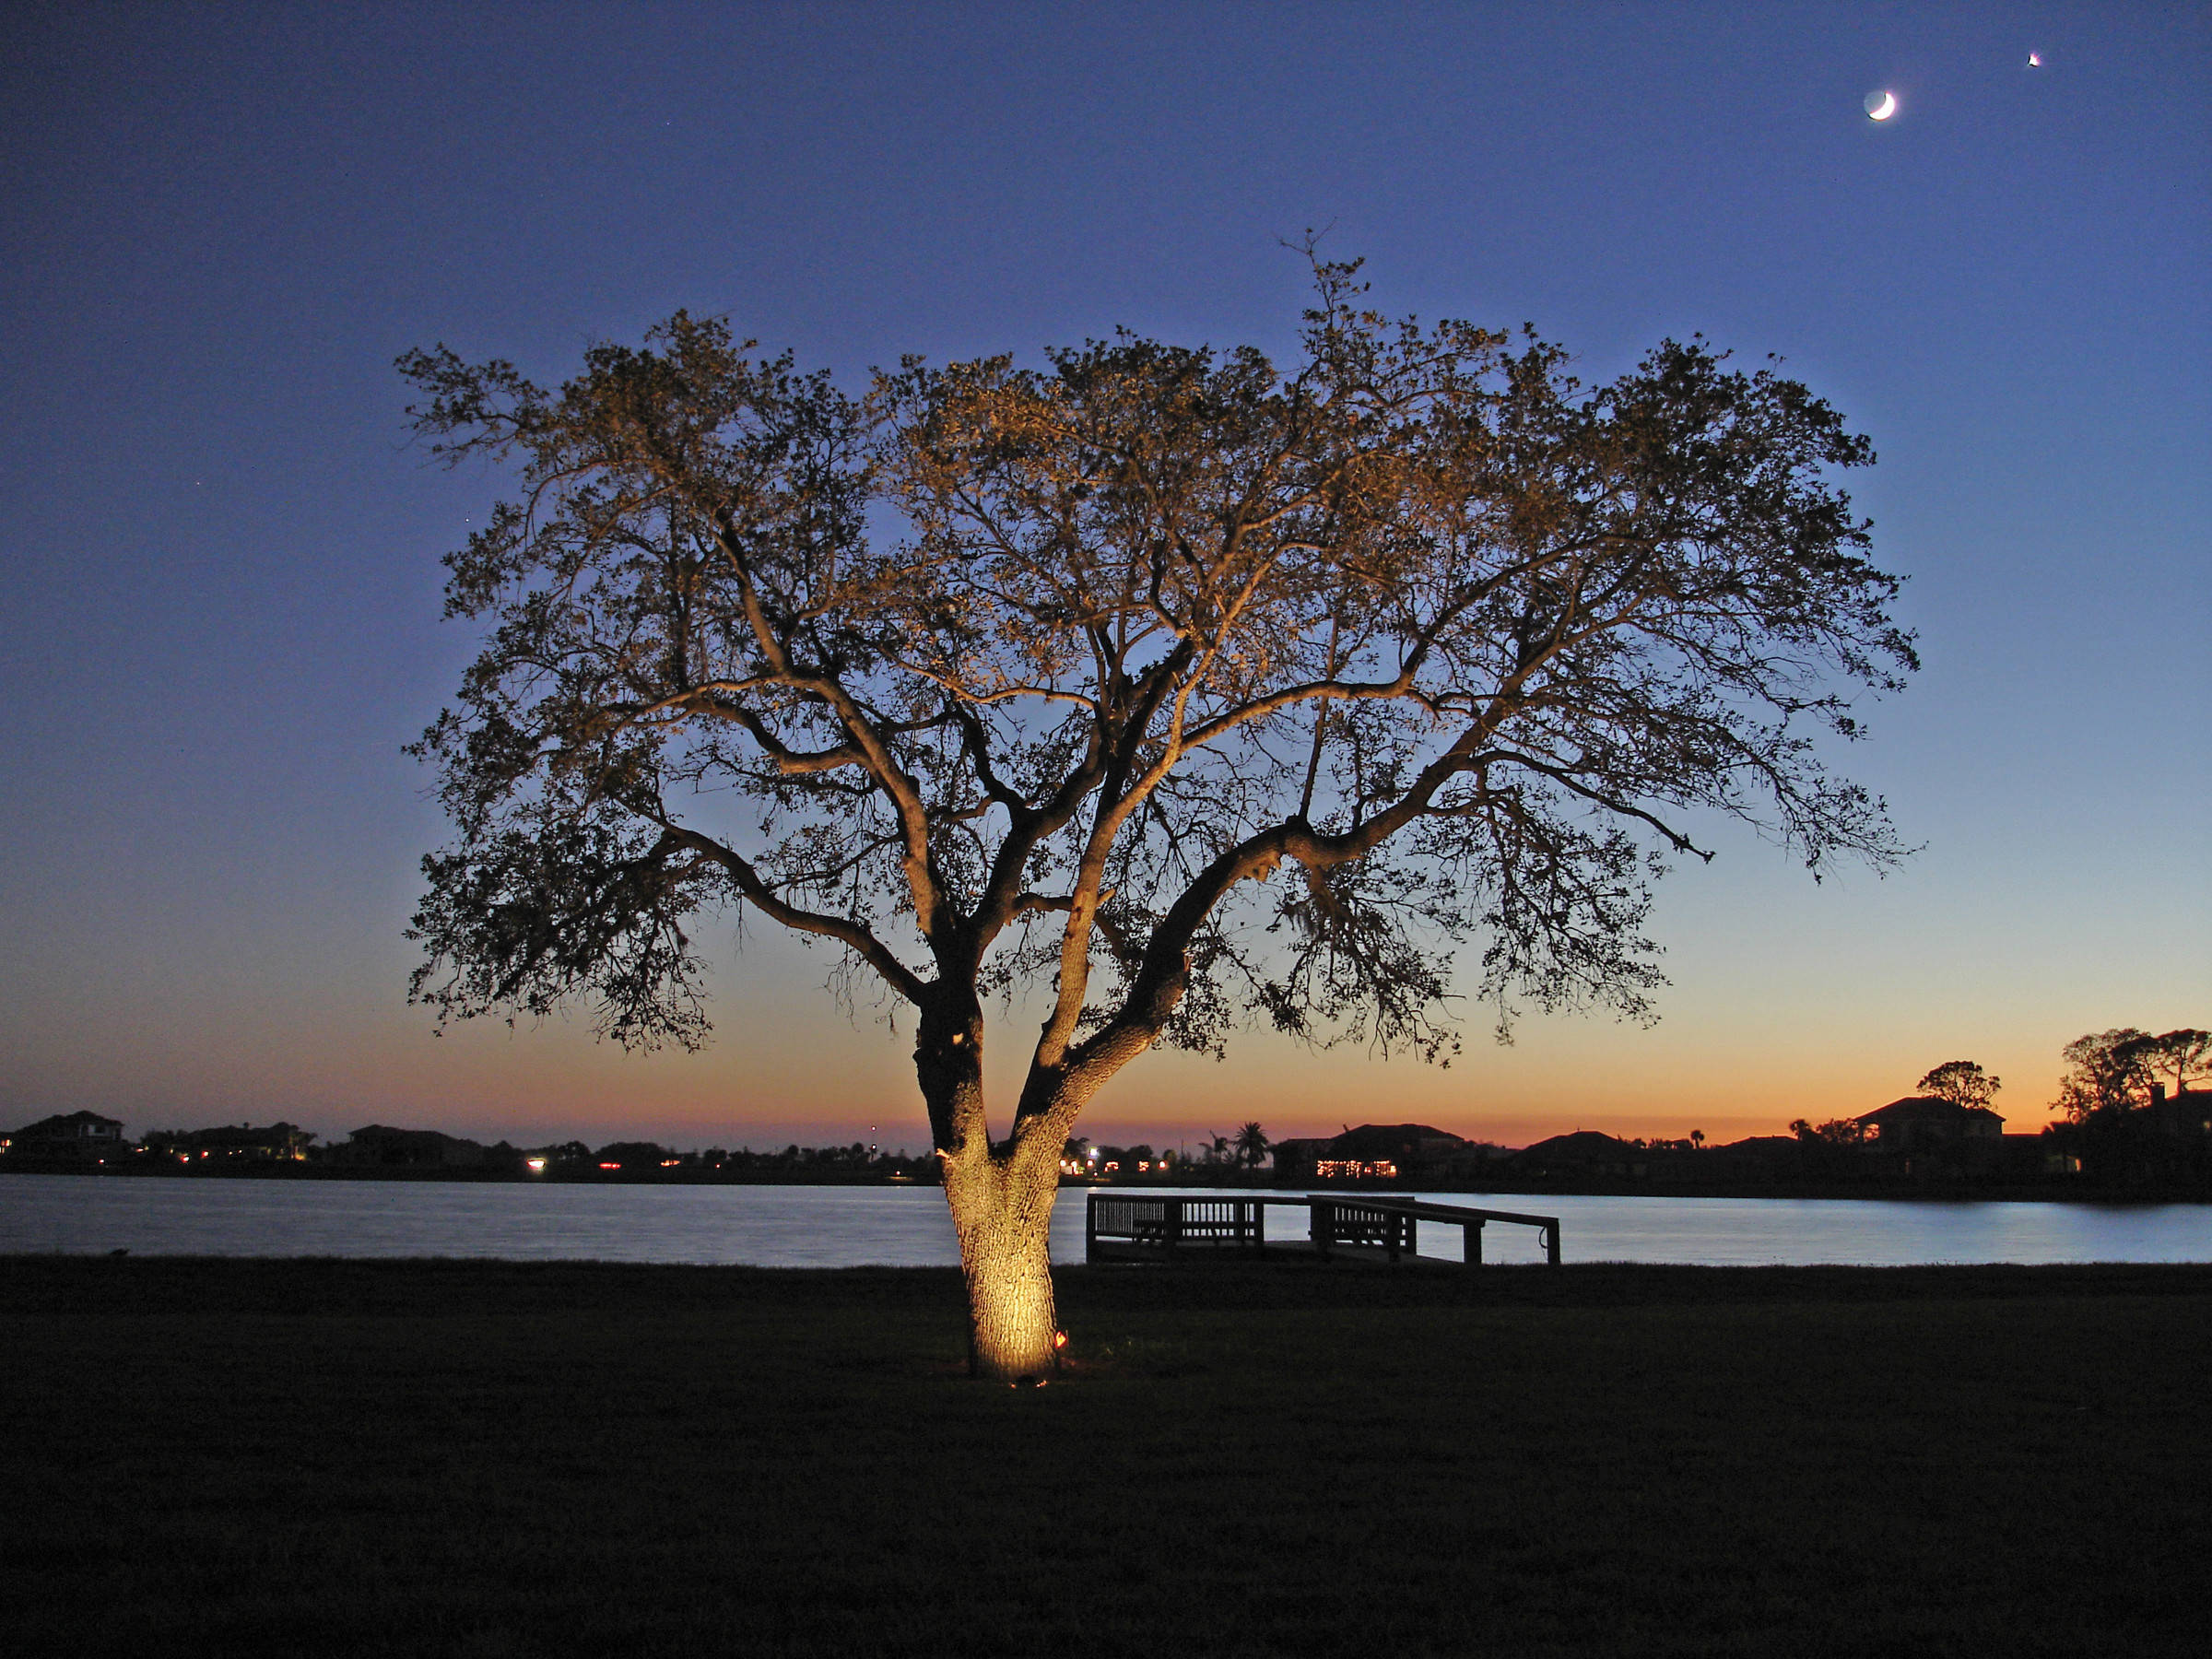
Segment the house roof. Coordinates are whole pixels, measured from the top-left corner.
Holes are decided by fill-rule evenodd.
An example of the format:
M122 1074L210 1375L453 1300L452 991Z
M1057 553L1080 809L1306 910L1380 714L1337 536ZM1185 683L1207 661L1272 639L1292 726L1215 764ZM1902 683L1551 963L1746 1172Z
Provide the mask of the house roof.
M123 1127L123 1121L82 1110L69 1113L52 1115L10 1134L15 1139L47 1138L76 1132L86 1126L98 1125L119 1130Z
M1365 1124L1345 1131L1328 1143L1334 1151L1354 1156L1371 1156L1398 1152L1421 1146L1452 1147L1465 1144L1462 1137L1431 1126L1415 1124Z
M1860 1116L1854 1122L1878 1126L1903 1122L1960 1122L1984 1119L2002 1124L2003 1117L1988 1108L1962 1106L1936 1097L1923 1096L1904 1098Z
M1612 1155L1627 1149L1626 1143L1616 1137L1600 1132L1579 1130L1536 1142L1524 1150L1524 1156L1535 1155L1549 1158L1591 1158Z

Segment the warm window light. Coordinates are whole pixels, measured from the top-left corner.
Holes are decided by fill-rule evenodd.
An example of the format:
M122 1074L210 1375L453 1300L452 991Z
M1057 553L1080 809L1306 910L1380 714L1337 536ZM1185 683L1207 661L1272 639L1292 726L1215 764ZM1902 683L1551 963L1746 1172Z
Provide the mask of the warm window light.
M1315 1164L1317 1176L1322 1179L1358 1178L1394 1179L1399 1174L1394 1161L1385 1159L1371 1161L1322 1159Z
M533 1157L525 1159L526 1167L534 1173L542 1173L546 1168L548 1160L543 1157Z

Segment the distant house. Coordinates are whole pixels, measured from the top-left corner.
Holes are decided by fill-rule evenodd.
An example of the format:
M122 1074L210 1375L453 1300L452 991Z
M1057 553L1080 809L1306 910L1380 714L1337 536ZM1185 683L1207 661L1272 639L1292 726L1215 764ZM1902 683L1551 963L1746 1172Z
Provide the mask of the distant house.
M1515 1168L1530 1175L1580 1178L1640 1176L1644 1172L1646 1148L1600 1132L1580 1130L1539 1141L1522 1150L1514 1159Z
M430 1130L412 1130L372 1124L352 1131L347 1142L330 1148L329 1160L336 1164L386 1167L470 1167L483 1164L487 1150L481 1144Z
M170 1155L187 1161L223 1162L300 1161L306 1158L314 1135L288 1123L282 1122L257 1128L245 1124L189 1131L149 1131L142 1143L149 1152Z
M1407 1124L1390 1125L1364 1124L1326 1139L1297 1139L1277 1142L1273 1150L1277 1184L1301 1184L1317 1181L1412 1179L1441 1172L1469 1143L1456 1135L1427 1125Z
M1750 1136L1712 1147L1702 1154L1706 1169L1724 1180L1744 1182L1770 1181L1796 1175L1803 1166L1806 1145L1792 1135Z
M1273 1169L1277 1185L1308 1185L1317 1180L1316 1166L1326 1155L1334 1137L1285 1139L1274 1142L1272 1147Z
M2162 1133L2182 1139L2202 1140L2212 1134L2212 1090L2180 1089L2171 1097L2168 1096L2162 1083L2150 1086L2150 1110L2153 1122Z
M2001 1142L2003 1116L1984 1107L1965 1107L1945 1100L1925 1096L1903 1098L1853 1120L1866 1128L1869 1140L1880 1152L1903 1154L1935 1150L1966 1142Z
M45 1118L6 1135L9 1156L17 1158L90 1159L95 1160L120 1154L127 1146L122 1122L86 1110Z

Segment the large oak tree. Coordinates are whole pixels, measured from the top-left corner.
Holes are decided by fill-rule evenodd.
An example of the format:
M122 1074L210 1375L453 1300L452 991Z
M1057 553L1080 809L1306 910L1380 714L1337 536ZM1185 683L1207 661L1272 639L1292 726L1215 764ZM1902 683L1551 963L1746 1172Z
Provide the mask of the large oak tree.
M1694 814L1749 819L1812 865L1896 853L1879 801L1825 769L1824 750L1857 734L1849 697L1898 687L1915 658L1836 473L1871 460L1869 446L1800 382L1670 340L1610 384L1581 385L1559 347L1455 323L1392 323L1366 309L1352 266L1323 265L1295 363L1119 335L1021 366L1009 357L879 373L862 397L680 312L635 347L602 345L558 391L441 348L401 359L422 396L409 413L438 455L509 463L520 489L449 561L448 612L484 628L484 650L418 751L436 766L457 839L427 861L415 994L446 1016L545 1011L581 997L621 1042L696 1044L705 1031L696 916L733 906L825 943L912 1016L915 1067L961 1249L978 1368L1008 1378L1051 1366L1055 1325L1046 1246L1060 1154L1080 1111L1133 1058L1161 1043L1211 1050L1253 1016L1301 1038L1447 1050L1453 948L1476 948L1458 984L1499 1007L1605 1005L1641 1016L1658 978L1641 924L1665 856L1694 853ZM993 1133L982 1078L985 1006L998 994L1044 1009L1019 1093Z

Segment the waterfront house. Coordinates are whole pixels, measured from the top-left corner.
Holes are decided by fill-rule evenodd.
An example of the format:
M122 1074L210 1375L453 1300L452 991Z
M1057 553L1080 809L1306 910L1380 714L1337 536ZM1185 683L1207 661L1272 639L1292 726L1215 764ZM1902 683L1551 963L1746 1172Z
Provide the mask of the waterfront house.
M414 1130L371 1124L352 1131L347 1143L330 1148L329 1160L335 1164L387 1167L473 1167L484 1164L487 1151L481 1144L431 1130Z
M127 1147L122 1122L86 1110L49 1116L7 1135L9 1156L21 1159L100 1160L118 1155Z
M1883 1153L1906 1155L1957 1147L1963 1143L2001 1142L2003 1117L1986 1107L1968 1107L1937 1098L1923 1096L1903 1098L1853 1120L1866 1129L1868 1141Z
M1643 1147L1601 1132L1579 1130L1537 1141L1517 1154L1512 1163L1517 1171L1538 1178L1563 1178L1572 1180L1620 1180L1639 1178L1645 1173L1647 1152Z
M1316 1181L1364 1181L1432 1178L1444 1172L1455 1155L1470 1145L1462 1137L1426 1124L1405 1124L1385 1125L1363 1124L1325 1139L1294 1139L1276 1143L1273 1150L1277 1184L1296 1185Z
M149 1131L142 1142L147 1150L188 1162L303 1162L316 1135L288 1123L280 1121L260 1128L245 1124L187 1131Z
M1276 1141L1270 1147L1276 1184L1287 1186L1310 1184L1318 1179L1315 1167L1327 1154L1334 1137L1284 1139Z
M2151 1084L2149 1108L2153 1123L2162 1134L2180 1139L2202 1141L2212 1135L2212 1090L2181 1089L2170 1098L2162 1083Z

